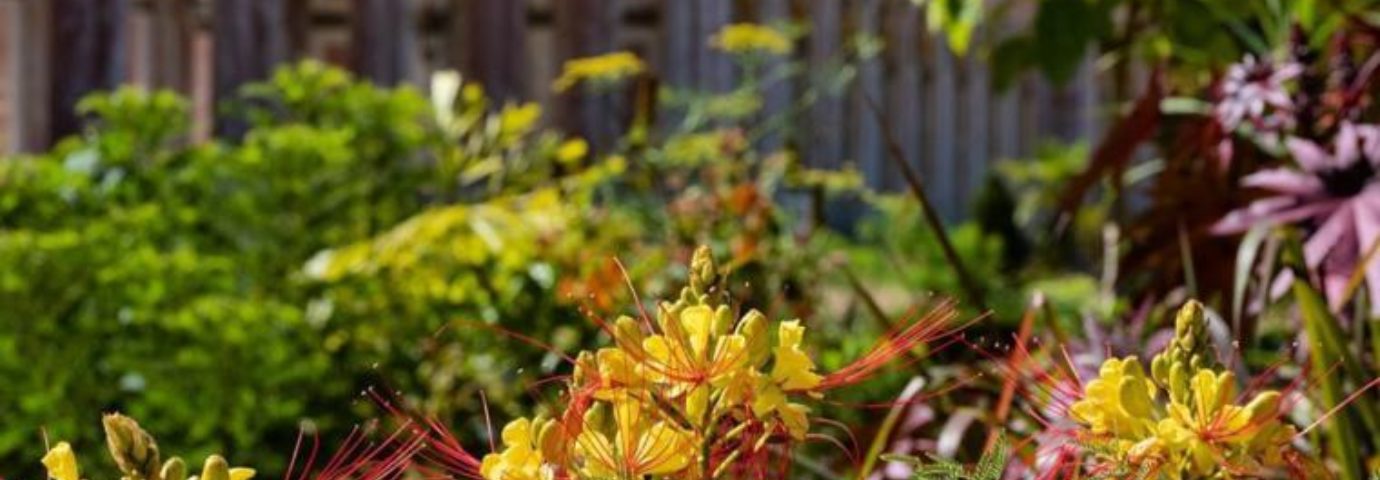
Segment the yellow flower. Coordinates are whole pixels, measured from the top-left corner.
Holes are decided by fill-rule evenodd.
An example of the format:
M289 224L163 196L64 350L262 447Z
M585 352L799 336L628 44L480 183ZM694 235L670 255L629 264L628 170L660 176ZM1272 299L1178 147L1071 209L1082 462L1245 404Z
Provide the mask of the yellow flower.
M519 418L506 425L501 434L505 449L500 453L492 453L485 456L481 462L480 473L485 480L541 480L549 477L544 473L542 455L534 440L531 421L525 418Z
M518 106L507 105L499 114L500 135L506 139L517 138L529 132L540 118L541 114L541 106L535 103L529 102Z
M641 345L652 361L652 369L659 377L686 389L707 384L722 384L728 375L746 366L748 358L746 339L742 335L726 333L728 323L721 318L730 314L726 308L716 311L705 305L696 305L685 308L677 314L665 309L663 317L667 319L663 322L664 335L648 336Z
M588 153L589 147L587 142L580 138L573 138L562 143L558 148L556 153L556 157L558 161L564 164L569 164L584 159Z
M256 472L254 469L241 467L230 468L229 474L230 480L250 480L255 476Z
M813 362L800 347L805 329L798 320L780 323L778 334L778 343L774 353L775 362L770 376L784 391L800 391L809 390L819 385L823 377L814 372L815 366Z
M803 440L808 432L809 426L809 408L800 404L789 402L786 393L774 383L764 382L758 388L752 405L753 414L760 418L768 419L773 413L792 437L797 440Z
M1157 389L1153 381L1147 378L1139 361L1135 356L1124 359L1109 358L1101 367L1098 378L1091 381L1085 386L1084 398L1070 406L1070 412L1074 419L1089 426L1094 434L1109 434L1117 438L1137 440L1150 435L1155 426L1152 417Z
M725 26L710 39L711 46L728 53L739 54L747 54L758 53L774 55L784 55L791 52L791 41L781 32L771 27L750 23L738 23Z
M577 437L575 450L584 460L584 472L587 476L597 478L641 478L645 476L665 476L681 471L691 465L691 459L696 450L691 435L668 422L649 418L640 402L628 399L610 404L614 414L614 434L612 439L598 429L599 425L589 425L598 422L587 421L582 433Z
M556 91L565 91L577 84L583 82L590 82L604 84L612 83L642 73L645 69L644 62L631 52L621 51L595 56L579 58L566 61L562 73L555 81L553 86Z
M67 442L59 442L57 445L50 449L42 459L42 463L46 467L49 479L58 480L79 480L79 474L77 462L73 451Z

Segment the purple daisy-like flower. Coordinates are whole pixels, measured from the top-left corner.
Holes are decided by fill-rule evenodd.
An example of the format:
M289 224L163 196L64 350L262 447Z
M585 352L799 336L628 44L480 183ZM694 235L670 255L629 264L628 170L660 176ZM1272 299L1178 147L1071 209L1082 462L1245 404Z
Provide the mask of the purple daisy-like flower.
M1247 55L1242 62L1231 65L1220 84L1221 97L1214 110L1218 120L1227 131L1234 130L1244 122L1249 122L1258 130L1276 130L1289 127L1292 119L1286 112L1292 111L1293 103L1285 86L1287 82L1301 74L1303 67L1296 63L1288 63L1278 66L1265 62L1258 62L1254 56Z
M1319 275L1331 307L1337 310L1343 304L1347 284L1356 268L1363 267L1371 301L1372 315L1380 315L1380 262L1360 263L1380 237L1380 165L1380 126L1343 123L1330 150L1308 140L1292 138L1287 142L1288 149L1301 169L1279 168L1257 172L1243 178L1243 185L1267 190L1274 194L1228 214L1213 227L1214 232L1223 234L1240 233L1258 225L1297 224L1311 231L1304 246L1305 264Z

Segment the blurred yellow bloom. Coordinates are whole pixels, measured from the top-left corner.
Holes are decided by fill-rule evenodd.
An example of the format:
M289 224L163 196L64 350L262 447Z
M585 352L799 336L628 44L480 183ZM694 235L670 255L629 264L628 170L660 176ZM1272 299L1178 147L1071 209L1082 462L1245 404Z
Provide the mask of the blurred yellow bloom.
M565 164L569 164L584 159L588 152L589 148L588 144L584 139L578 138L573 138L562 143L557 150L556 157L558 161Z
M611 83L628 78L641 73L645 70L645 65L637 56L630 52L621 51L600 55L573 59L566 61L561 75L554 81L553 88L557 91L566 91L580 82Z
M501 434L504 447L503 452L487 454L481 462L480 473L486 480L540 480L550 477L544 473L542 455L536 443L531 421L525 418L519 418L506 425Z
M79 480L79 474L77 462L73 451L67 442L59 442L57 445L50 449L42 459L43 464L47 470L49 478L55 480Z
M724 26L719 32L712 37L710 42L712 46L727 53L742 54L760 53L774 55L784 55L790 53L792 47L790 39L777 29L762 25L750 23L737 23Z
M518 106L506 105L499 115L500 137L511 138L523 135L532 129L540 118L542 110L540 106L532 101Z

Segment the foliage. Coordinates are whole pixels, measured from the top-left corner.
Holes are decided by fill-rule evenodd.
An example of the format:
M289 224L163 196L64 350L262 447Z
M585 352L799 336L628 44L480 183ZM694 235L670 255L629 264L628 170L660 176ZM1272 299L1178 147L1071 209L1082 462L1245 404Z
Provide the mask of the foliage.
M915 480L998 480L1002 479L1007 464L1010 460L1010 452L1006 437L1002 435L997 437L991 450L983 454L975 465L969 467L949 459L932 456L930 458L931 463L927 463L916 457L904 455L882 455L885 460L904 463L914 468L911 478Z

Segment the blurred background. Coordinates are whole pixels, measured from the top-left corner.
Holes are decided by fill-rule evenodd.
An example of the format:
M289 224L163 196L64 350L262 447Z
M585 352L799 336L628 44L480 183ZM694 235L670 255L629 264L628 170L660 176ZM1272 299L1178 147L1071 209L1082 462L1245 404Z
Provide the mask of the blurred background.
M928 348L820 401L812 433L838 441L807 442L791 464L801 478L833 478L865 468L872 478L906 478L910 471L874 462L882 451L975 461L1003 434L1018 440L1011 472L1032 472L1067 446L1046 422L1052 386L999 360L1029 356L1031 366L1090 379L1110 356L1150 358L1173 336L1173 313L1191 297L1203 301L1222 363L1271 387L1309 383L1293 423L1351 401L1308 440L1349 480L1380 464L1380 394L1342 395L1373 383L1380 364L1380 216L1379 159L1354 154L1345 170L1317 169L1323 160L1294 158L1286 143L1306 139L1317 156L1355 147L1352 127L1377 115L1380 27L1372 0L1261 2L1076 0L0 0L0 477L41 478L40 459L50 438L71 441L91 479L116 470L100 451L100 413L119 411L138 419L167 452L197 460L214 451L276 478L301 434L336 442L358 425L373 435L389 425L370 392L447 425L476 452L489 451L489 424L561 409L551 381L571 372L562 354L608 344L599 324L678 295L694 248L707 244L728 276L719 292L734 306L759 309L773 320L802 319L810 355L824 372L839 369L944 299L956 300L970 343ZM1344 375L1308 377L1342 363Z

